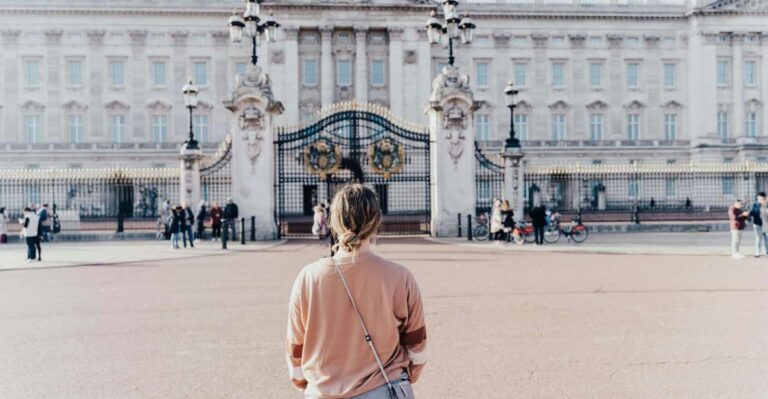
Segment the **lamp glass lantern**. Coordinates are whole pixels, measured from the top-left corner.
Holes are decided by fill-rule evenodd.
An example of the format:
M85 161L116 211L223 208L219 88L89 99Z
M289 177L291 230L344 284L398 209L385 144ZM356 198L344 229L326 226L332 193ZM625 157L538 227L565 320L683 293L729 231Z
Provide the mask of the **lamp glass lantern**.
M443 27L439 20L438 20L436 16L436 12L433 10L430 17L427 21L426 26L427 34L429 43L434 44L440 43L439 42L443 32Z
M183 87L182 92L184 96L184 100L186 108L196 108L198 105L198 97L199 91L198 87L194 84L191 78L188 83Z
M517 96L519 92L514 86L513 82L510 81L508 85L505 89L505 96L506 102L508 107L515 107L516 105L517 100Z
M271 13L265 21L264 25L264 29L266 33L266 40L273 43L277 41L278 28L281 26L277 22Z
M470 17L466 16L461 20L459 27L461 30L461 36L463 44L468 44L472 42L474 37L474 32L476 25Z
M236 43L241 43L243 35L243 31L245 24L241 16L234 14L229 19L229 26L230 36L231 42Z

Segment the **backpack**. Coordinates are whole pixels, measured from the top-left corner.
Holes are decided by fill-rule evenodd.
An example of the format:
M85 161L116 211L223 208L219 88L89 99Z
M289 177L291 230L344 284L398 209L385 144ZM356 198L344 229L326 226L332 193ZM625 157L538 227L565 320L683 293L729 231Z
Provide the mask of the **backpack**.
M61 232L61 226L58 215L54 214L53 217L52 233L57 234Z

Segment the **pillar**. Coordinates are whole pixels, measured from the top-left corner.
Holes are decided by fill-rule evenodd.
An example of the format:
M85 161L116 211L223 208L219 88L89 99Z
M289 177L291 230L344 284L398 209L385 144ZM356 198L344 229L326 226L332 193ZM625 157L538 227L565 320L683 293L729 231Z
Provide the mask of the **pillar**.
M270 78L259 66L249 65L244 76L240 80L233 91L232 98L223 103L232 113L230 124L230 133L232 137L232 198L239 208L241 217L255 218L256 238L260 240L276 239L277 233L275 217L273 119L283 113L283 104L274 99Z
M53 29L44 32L48 50L45 59L45 65L40 64L44 74L41 78L46 92L43 98L47 98L45 118L43 125L44 136L39 138L44 142L69 142L69 136L66 131L66 118L63 117L61 88L63 87L62 78L64 76L61 57L61 39L63 34L63 30Z
M180 171L181 175L180 184L180 195L179 197L180 203L189 206L194 210L201 199L201 182L200 167L203 156L201 149L187 149L186 145L182 145L179 158L180 160Z
M149 102L150 94L147 89L149 86L147 81L149 76L147 67L146 46L146 37L148 33L146 30L131 30L129 34L131 42L131 58L126 60L125 72L126 85L130 94L130 99L131 108L137 111L131 113L131 125L134 130L134 137L141 138L147 138L148 136L145 132L149 131L149 123L147 119L146 104ZM177 93L176 86L172 86L172 93ZM174 134L169 130L169 140ZM183 123L175 126L185 126Z
M332 38L333 28L328 26L321 28L321 78L320 82L321 88L321 101L322 107L331 106L334 102L334 89L336 81L334 74L334 69L332 51Z
M732 72L733 102L733 124L732 128L734 133L734 137L745 137L747 134L745 127L744 81L743 76L744 67L743 64L743 49L744 33L734 33L732 36L733 63Z
M357 26L354 28L355 32L356 45L355 64L355 98L358 103L363 104L368 102L368 89L369 85L368 78L367 38L368 27Z
M432 143L431 152L432 185L431 196L431 234L436 237L455 237L458 232L457 214L470 215L475 213L476 199L474 149L475 135L472 122L472 114L477 108L469 83L469 76L458 72L458 68L449 66L433 80L432 93L427 111L429 118L429 126Z
M299 61L298 38L299 31L297 27L290 27L283 29L284 33L285 62L283 66L286 70L285 76L282 77L284 84L284 97L290 101L287 105L285 115L285 121L289 124L298 124L300 121L299 110L300 88L301 77L299 69Z
M389 45L389 67L390 109L393 114L399 117L403 117L403 82L404 78L403 73L403 43L402 41L404 29L400 27L393 27L388 29Z
M523 161L524 155L521 147L507 147L502 154L504 162L504 184L503 191L504 199L510 201L510 207L513 209L516 222L520 222L525 220L524 215L524 168Z
M111 141L112 139L108 132L105 131L104 113L102 110L104 106L104 95L105 89L108 85L107 66L104 54L104 44L105 30L87 30L89 58L87 60L87 65L83 65L85 72L83 77L84 86L87 86L89 100L88 129L90 139L94 141ZM137 109L132 113L141 113L144 109ZM126 134L125 140L129 141L129 135ZM146 129L148 127L143 126L138 128Z
M2 88L2 96L4 100L3 106L6 107L0 127L0 141L7 142L23 142L23 138L21 134L23 121L21 119L19 110L15 107L19 102L19 98L20 88L23 77L23 73L19 64L18 41L20 34L20 30L12 29L0 31L2 38L2 45L3 55L2 64L4 72L4 78Z

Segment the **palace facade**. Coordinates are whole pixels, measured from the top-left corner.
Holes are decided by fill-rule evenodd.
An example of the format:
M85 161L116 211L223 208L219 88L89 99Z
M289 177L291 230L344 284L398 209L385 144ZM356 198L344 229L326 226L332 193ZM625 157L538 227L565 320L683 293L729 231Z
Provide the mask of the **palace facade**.
M530 165L660 163L766 161L768 142L768 0L466 0L459 5L459 12L471 15L477 25L474 43L456 47L457 66L468 75L479 107L474 116L476 137L487 154L498 153L508 135L510 116L502 92L510 80L521 90L514 122ZM190 76L201 89L201 102L193 117L194 129L206 152L213 152L228 133L230 113L221 103L231 97L237 74L243 72L249 60L250 46L230 43L226 22L232 11L244 9L239 0L146 1L132 0L0 0L0 168L155 167L176 165L179 145L186 139L189 121L180 90ZM277 125L296 125L311 121L318 111L337 102L378 103L405 120L425 124L432 81L448 60L447 46L428 44L424 25L436 3L424 0L287 0L262 3L282 25L278 42L259 47L259 64L270 74L275 97L284 103L285 112L275 121Z

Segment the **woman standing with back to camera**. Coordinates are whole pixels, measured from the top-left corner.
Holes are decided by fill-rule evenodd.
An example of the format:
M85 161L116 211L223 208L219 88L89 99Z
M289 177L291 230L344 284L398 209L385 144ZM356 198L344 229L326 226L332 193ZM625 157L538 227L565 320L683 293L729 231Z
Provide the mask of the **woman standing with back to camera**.
M410 271L371 252L370 245L378 230L382 216L375 193L364 185L354 184L345 187L336 194L330 207L330 226L337 239L335 256L318 261L305 267L295 280L290 299L286 350L291 381L309 399L332 398L368 399L413 399L414 395L410 384L418 379L426 360L426 331L420 291Z

